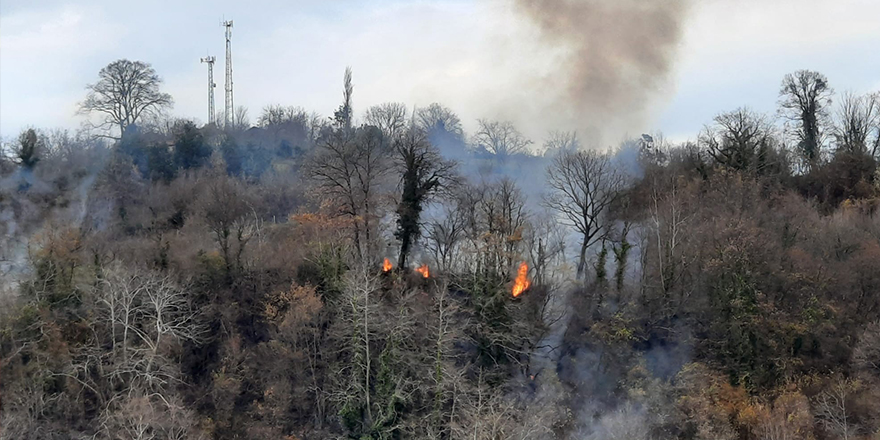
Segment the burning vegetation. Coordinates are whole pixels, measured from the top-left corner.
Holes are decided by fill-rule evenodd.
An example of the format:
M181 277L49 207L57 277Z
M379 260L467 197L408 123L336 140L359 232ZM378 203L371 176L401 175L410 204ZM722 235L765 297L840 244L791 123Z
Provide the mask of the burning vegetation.
M647 135L612 152L580 148L574 132L551 135L544 155L536 155L512 123L479 121L480 133L467 134L453 111L436 103L410 113L406 104L386 103L362 111L352 107L351 71L345 75L344 102L330 119L293 107L268 106L252 128L238 111L226 126L180 121L163 130L125 118L110 122L120 141L104 145L29 129L0 153L0 370L3 380L0 437L14 439L86 437L96 439L131 438L134 429L151 438L236 438L629 439L633 440L880 439L880 175L880 95L846 96L833 127L827 78L804 70L784 79L781 110L800 130L793 140L747 107L716 116L695 141L676 146ZM648 77L666 69L662 53L641 54L670 45L678 9L659 15L642 0L545 2L518 0L525 12L538 17L543 36L572 47L568 34L584 43L572 50L576 106L589 116L592 103L628 102L630 81L602 81L620 69L595 67L607 49L582 30L599 27L624 43L642 32L617 33L620 23L636 23L629 28L670 30L656 46L632 43ZM100 73L123 81L150 78L137 102L170 103L154 70L144 63L117 62ZM568 233L576 233L580 252L565 252ZM637 9L616 23L615 3ZM138 88L99 83L102 94ZM92 96L85 111L107 109ZM535 211L539 191L547 213Z
M419 273L425 278L429 278L430 274L428 266L425 264L415 269L415 271Z
M524 260L520 265L517 272L517 276L514 281L512 289L512 296L517 297L530 287L531 282L528 278L528 265Z

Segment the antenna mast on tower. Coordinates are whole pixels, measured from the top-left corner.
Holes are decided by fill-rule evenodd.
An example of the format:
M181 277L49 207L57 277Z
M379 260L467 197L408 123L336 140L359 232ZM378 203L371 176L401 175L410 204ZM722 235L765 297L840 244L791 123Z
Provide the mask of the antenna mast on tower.
M213 79L213 66L216 59L214 56L208 56L200 59L201 63L208 63L208 123L215 123L214 93L214 89L216 86Z
M225 27L226 51L226 66L225 89L225 125L227 129L231 128L234 122L233 90L232 69L232 59L231 44L233 21L229 20L230 21L223 21L221 25Z

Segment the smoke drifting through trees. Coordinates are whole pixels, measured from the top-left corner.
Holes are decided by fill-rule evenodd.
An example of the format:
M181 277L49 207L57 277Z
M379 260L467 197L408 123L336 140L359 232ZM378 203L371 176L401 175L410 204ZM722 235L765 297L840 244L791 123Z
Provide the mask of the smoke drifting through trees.
M550 2L535 0L515 0L516 10L538 27L546 43L565 50L557 70L544 79L544 84L534 90L553 94L541 113L553 115L553 121L544 121L553 128L582 130L588 143L618 140L612 136L622 135L626 127L638 126L646 116L647 104L665 81L672 68L689 3L684 0L667 0L650 2L635 0L606 1L592 0L565 0Z
M438 103L408 111L406 104L388 103L362 110L353 105L353 73L346 68L341 105L331 117L284 105L265 107L252 128L240 106L233 124L222 127L183 120L123 128L118 142L93 145L86 133L78 140L27 130L16 145L0 148L0 239L22 244L22 275L0 276L0 374L4 381L0 417L1 438L326 439L542 440L583 439L671 440L866 439L880 435L880 171L867 146L880 144L875 94L847 98L830 124L838 144L816 144L812 158L805 148L789 149L771 117L743 107L718 114L696 142L673 145L647 134L609 150L581 148L575 131L549 132L543 157L525 148L531 142L507 119L482 119L470 137L454 111ZM54 212L75 204L76 218L60 218ZM799 171L792 165L796 154L813 163ZM2 297L2 289L13 280L16 296ZM5 264L0 241L0 272L19 263ZM578 237L566 253L566 235Z

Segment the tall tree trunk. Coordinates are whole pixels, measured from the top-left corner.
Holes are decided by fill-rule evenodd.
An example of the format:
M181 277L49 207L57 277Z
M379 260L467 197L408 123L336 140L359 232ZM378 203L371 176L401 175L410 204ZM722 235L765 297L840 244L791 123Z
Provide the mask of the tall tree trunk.
M578 264L577 269L577 279L585 280L585 276L586 254L588 245L586 235L582 242L580 251Z
M401 245L399 257L398 262L398 267L402 268L406 267L407 257L410 250L411 244L411 234L404 233L401 237Z

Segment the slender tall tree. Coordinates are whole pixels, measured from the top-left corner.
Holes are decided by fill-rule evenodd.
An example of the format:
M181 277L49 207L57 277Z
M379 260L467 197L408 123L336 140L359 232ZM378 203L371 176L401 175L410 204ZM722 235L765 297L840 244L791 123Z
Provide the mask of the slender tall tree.
M352 127L353 109L352 104L353 86L352 81L352 69L348 66L345 70L343 84L343 102L334 114L334 119L338 126L346 130L350 130Z

